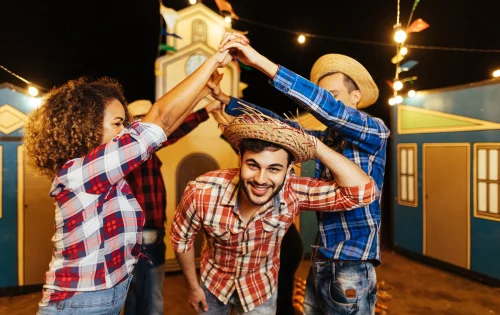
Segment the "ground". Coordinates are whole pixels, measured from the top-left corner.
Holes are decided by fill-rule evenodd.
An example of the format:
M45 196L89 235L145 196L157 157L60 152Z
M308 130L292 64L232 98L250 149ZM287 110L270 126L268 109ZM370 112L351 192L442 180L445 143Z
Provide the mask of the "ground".
M428 314L461 315L500 314L500 288L493 287L432 267L414 261L393 252L385 251L383 255L383 264L376 269L378 280L383 280L394 288L387 292L392 295L392 300L383 302L388 306L388 314ZM187 289L181 273L167 275L164 284L165 314L172 315L184 315L197 314L190 307L186 300ZM35 314L37 309L37 304L41 296L40 293L0 298L0 314L18 315ZM310 262L304 259L298 271L296 277L306 278Z

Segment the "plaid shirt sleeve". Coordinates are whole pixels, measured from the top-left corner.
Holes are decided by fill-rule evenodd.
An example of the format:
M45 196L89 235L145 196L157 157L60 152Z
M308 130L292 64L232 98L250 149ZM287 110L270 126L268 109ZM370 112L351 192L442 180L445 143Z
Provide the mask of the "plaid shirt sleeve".
M196 200L196 182L191 182L187 187L179 204L176 210L171 228L171 232L170 234L174 252L185 253L193 247L194 240L197 233L200 229L202 223L197 209Z
M306 129L302 128L299 123L293 120L286 119L275 113L267 109L246 101L237 98L231 97L229 103L226 107L225 112L230 115L234 116L238 116L244 113L239 109L243 106L237 102L243 103L248 106L258 110L264 114L275 119L277 119L284 123L285 123L297 129L301 129L310 134L318 138L322 136L323 132L314 130Z
M308 80L285 68L280 66L277 73L272 81L272 83L276 88L290 97L325 125L334 130L361 149L371 154L375 154L379 150L384 147L390 134L389 130L381 119L371 117L368 114L344 105L341 101L335 99L330 92L316 85Z
M362 207L371 203L378 199L380 195L376 184L371 178L367 184L353 187L341 187L334 181L325 181L304 177L292 176L290 180L293 188L300 197L300 210L319 211L341 211L355 209Z
M186 117L183 123L170 135L168 139L164 145L170 145L176 142L188 134L193 130L201 123L207 120L209 116L205 108L204 108L192 113Z
M83 191L90 194L100 194L108 191L109 188L118 182L146 159L167 140L164 131L158 126L150 123L134 122L111 141L96 148L83 157L69 162L63 167L58 176L58 184L75 191Z

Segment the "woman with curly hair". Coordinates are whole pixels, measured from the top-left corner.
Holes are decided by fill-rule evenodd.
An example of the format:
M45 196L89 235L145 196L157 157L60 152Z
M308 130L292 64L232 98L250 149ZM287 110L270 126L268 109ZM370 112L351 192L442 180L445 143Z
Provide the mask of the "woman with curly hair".
M212 75L215 80L218 75L217 68L227 65L233 57L226 50L217 52L209 58L191 75L157 101L143 119L125 127L129 120L121 86L114 80L106 78L95 80L82 78L70 81L49 93L40 107L32 112L25 127L25 147L29 163L40 173L53 179L50 195L55 198L55 233L52 239L54 247L51 263L47 272L38 314L119 314L124 302L134 266L140 256L141 234L145 216L124 177L145 161L165 142L167 138L184 120L199 100L209 92L206 83ZM239 38L240 43L248 43L246 38Z

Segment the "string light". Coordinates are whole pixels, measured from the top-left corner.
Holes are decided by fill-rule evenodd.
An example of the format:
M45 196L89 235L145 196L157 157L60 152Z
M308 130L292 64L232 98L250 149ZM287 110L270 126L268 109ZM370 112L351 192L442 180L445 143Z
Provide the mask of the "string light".
M394 97L394 100L396 104L401 104L403 100L402 96L398 95Z
M192 5L196 4L198 2L195 0L189 0L189 3Z
M306 43L305 42L306 38L305 36L301 34L300 36L299 34L298 41L300 44Z
M371 45L376 46L395 47L396 44L389 42L382 42L370 40L357 39L340 37L334 36L328 36L319 34L311 33L307 33L307 38L314 38L326 40L346 42L361 44ZM416 49L432 50L455 51L470 52L493 53L500 53L500 49L476 49L456 47L430 46L420 45L405 45L407 48ZM300 32L263 23L251 20L240 16L238 19L238 22L242 22L253 25L272 30L297 36L303 34Z
M407 47L402 47L399 52L401 56L402 55L403 56L407 55L408 51Z
M27 84L28 84L28 93L33 96L37 96L39 93L39 89L47 91L48 89L45 88L38 85L36 85L26 79L15 73L5 67L1 65L0 64L0 69L1 69L5 71L13 76Z
M401 29L401 27L400 25L396 25L394 28L395 30L394 39L396 43L403 43L405 40L407 36L405 31Z
M416 91L415 90L411 90L409 91L408 92L408 97L414 97L416 95Z
M390 98L388 102L390 106L391 105L392 106L396 104L395 99L396 98Z
M498 69L493 72L493 77L498 78L496 77L500 77L500 69Z
M232 20L231 16L228 15L224 17L225 22L228 24L229 24L233 21Z
M28 88L28 92L31 96L36 97L39 93L38 89L37 88L33 86L29 86Z
M403 87L403 83L400 81L395 81L393 84L393 89L396 91L398 91L402 89Z

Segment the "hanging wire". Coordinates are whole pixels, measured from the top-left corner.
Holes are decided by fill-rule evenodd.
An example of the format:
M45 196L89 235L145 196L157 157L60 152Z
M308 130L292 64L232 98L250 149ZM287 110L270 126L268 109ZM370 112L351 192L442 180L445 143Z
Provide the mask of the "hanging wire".
M27 84L42 90L48 91L48 89L33 83L17 74L12 71L1 65L0 64L0 69L4 70L5 71L13 76Z
M372 45L377 46L394 47L398 45L388 42L383 42L370 40L366 40L347 38L332 36L328 36L319 34L298 32L296 31L268 24L254 21L250 19L240 17L237 21L269 29L276 31L298 36L300 35L304 35L309 38L315 38L327 40L347 42L361 44ZM406 47L417 49L437 50L456 51L471 52L494 53L499 53L500 49L476 49L472 48L450 47L437 46L415 45L407 45Z

